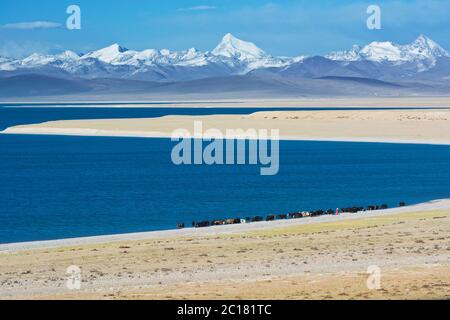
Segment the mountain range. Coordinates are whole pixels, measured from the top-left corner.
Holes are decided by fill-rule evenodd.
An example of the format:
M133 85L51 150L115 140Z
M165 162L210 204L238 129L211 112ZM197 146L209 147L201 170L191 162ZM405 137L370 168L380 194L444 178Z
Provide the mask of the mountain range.
M67 51L55 55L33 54L23 59L0 57L0 97L58 96L82 94L96 95L125 94L157 96L172 95L218 94L225 97L264 96L383 95L415 95L420 94L441 95L450 93L450 54L430 38L421 35L410 44L401 45L390 42L373 42L363 47L356 45L347 51L332 52L325 56L274 57L250 42L241 40L227 33L213 51L203 52L193 48L183 51L177 51L149 49L141 51L130 50L118 44L83 54Z

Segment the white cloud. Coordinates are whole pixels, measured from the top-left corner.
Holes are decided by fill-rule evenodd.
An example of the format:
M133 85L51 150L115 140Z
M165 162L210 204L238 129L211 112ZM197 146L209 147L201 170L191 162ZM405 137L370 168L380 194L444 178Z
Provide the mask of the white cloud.
M217 8L214 6L202 5L198 5L200 6L195 6L187 8L179 8L178 11L202 11L213 10Z
M35 21L33 22L23 22L7 24L0 26L1 29L10 29L25 30L46 29L51 29L60 28L63 26L59 23L48 21Z

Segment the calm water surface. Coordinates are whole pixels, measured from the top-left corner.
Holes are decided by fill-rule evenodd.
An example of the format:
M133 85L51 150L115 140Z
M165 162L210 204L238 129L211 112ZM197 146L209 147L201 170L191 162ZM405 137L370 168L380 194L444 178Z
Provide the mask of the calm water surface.
M275 176L259 176L259 166L174 166L169 158L173 143L167 139L9 135L0 135L0 243L167 229L174 228L179 221L189 223L193 220L262 215L302 210L383 203L393 206L402 201L413 203L450 197L450 146L397 144L282 141L280 145L280 173ZM0 108L0 125L4 127L15 124L39 122L58 119L142 117L157 116L170 113L191 114L231 113L229 109L159 109L108 109L64 108L60 109L38 108ZM232 113L250 113L256 109L232 109Z

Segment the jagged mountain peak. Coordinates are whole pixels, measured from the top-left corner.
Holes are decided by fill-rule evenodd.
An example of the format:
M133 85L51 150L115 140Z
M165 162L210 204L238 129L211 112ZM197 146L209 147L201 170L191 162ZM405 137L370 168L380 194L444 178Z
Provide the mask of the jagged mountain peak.
M228 33L224 35L222 41L226 41L227 42L235 40L235 39L237 40L239 40L230 33Z
M115 60L119 58L121 54L125 53L125 52L129 51L128 49L116 43L113 44L109 46L89 53L83 56L83 58L95 58L107 63L110 63Z
M424 44L432 42L432 43L436 43L428 37L423 34L420 34L413 43L420 43Z
M450 57L449 53L434 41L422 34L416 39L416 40L406 47L411 51L417 52L415 54L421 55L425 57Z
M240 60L244 60L259 59L267 56L267 54L261 49L257 47L254 43L250 42L244 41L235 37L231 33L227 33L222 39L218 46L212 51L212 54L218 56L222 56L230 58L236 58Z
M325 56L329 59L331 60L346 61L357 61L361 59L360 54L360 52L362 48L358 45L353 45L351 50L347 51L341 51L333 52Z
M361 48L355 46L350 50L330 53L327 57L333 60L348 61L368 60L378 62L386 61L393 62L404 62L421 61L426 60L432 63L439 57L450 57L449 53L432 40L421 33L411 44L401 45L388 41L375 41Z
M80 55L79 55L73 51L69 50L67 50L57 55L57 57L67 59L72 59L74 60L80 58Z
M107 51L119 52L122 53L128 51L128 49L122 46L117 43L115 43L111 45L100 50Z
M375 41L367 45L361 49L360 54L364 59L374 61L396 61L401 60L401 54L402 56L401 48L397 45L389 41L385 41L381 42Z
M414 44L422 46L426 46L432 48L440 47L437 43L428 37L423 34L421 34L410 44Z

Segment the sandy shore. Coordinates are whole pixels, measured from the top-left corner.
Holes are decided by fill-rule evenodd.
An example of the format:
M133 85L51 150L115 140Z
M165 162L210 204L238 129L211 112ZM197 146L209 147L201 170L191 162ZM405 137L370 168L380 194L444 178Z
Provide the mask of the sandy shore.
M328 215L311 218L281 220L277 220L268 222L264 221L251 223L219 226L213 226L205 228L192 228L168 230L121 234L88 237L72 238L67 239L0 244L0 252L11 252L23 250L27 250L73 246L91 244L98 244L112 242L130 241L165 238L199 236L211 236L215 235L239 233L253 231L269 230L274 228L309 224L316 223L341 221L375 217L408 212L418 212L442 210L450 210L450 199L441 199L409 206L393 208L385 210L370 211L355 213L342 213L338 216L332 215Z
M417 107L421 108L444 107L450 107L450 97L428 97L418 96L416 97L369 97L365 98L345 97L322 98L272 99L268 98L264 99L246 99L194 100L190 99L184 100L162 99L150 101L147 100L143 101L90 101L68 100L62 97L55 104L55 100L43 100L38 102L32 101L4 101L0 103L10 105L25 104L31 106L38 106L47 103L52 105L52 107L65 107L76 104L81 104L91 107L118 107L123 108L127 107L140 108L165 107L169 108L174 107L181 107L185 108L194 107L225 107L229 108L256 107L260 108L267 107L340 107L369 107L378 108L401 107Z
M58 242L19 246L10 245L2 246L0 257L0 298L7 299L32 298L59 299L235 299L369 299L373 298L426 299L450 298L450 200L442 200L414 206L360 214L316 218L220 227L215 228L121 235L116 238L105 237L65 240ZM71 264L81 267L81 290L69 290L66 286L67 277L66 270ZM381 289L369 290L366 285L368 266L377 265L381 271Z
M295 140L351 141L374 142L450 144L450 110L345 110L343 111L278 111L258 112L248 115L173 116L166 116L158 118L140 119L73 120L69 121L55 121L29 125L24 125L7 128L3 133L20 134L44 134L67 135L147 137L170 137L173 131L182 127L193 133L194 121L202 121L204 130L215 128L225 133L226 129L280 129L280 139Z

